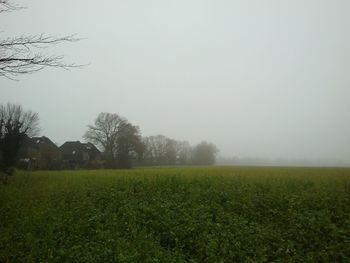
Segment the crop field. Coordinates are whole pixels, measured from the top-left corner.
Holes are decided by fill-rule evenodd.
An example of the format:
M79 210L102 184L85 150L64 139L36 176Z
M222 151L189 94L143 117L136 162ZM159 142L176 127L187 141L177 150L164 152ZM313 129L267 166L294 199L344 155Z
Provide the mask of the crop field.
M350 262L350 168L306 168L184 167L178 168L164 167L160 168L141 168L130 170L116 170L37 172L18 171L7 185L0 185L0 262Z

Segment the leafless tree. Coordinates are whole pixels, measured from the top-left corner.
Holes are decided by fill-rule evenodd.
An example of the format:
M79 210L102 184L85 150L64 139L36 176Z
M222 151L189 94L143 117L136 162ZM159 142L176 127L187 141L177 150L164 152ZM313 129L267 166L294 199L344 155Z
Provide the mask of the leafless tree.
M44 49L63 42L73 42L81 40L74 35L63 36L63 37L51 35L37 34L39 35L24 35L17 37L9 37L4 39L0 39L0 76L13 79L20 75L33 73L41 70L46 67L51 67L67 69L78 67L82 65L70 64L63 62L63 56L57 56L49 55L43 52ZM0 0L0 13L13 11L23 8L8 0Z
M100 113L96 119L94 125L88 125L88 129L84 136L85 140L94 143L102 149L109 166L113 167L128 168L131 166L131 160L142 150L143 146L141 139L139 128L128 122L125 118L121 117L117 114L107 113Z
M25 7L20 6L16 4L12 1L8 0L0 0L0 13L4 12L8 12L13 11L24 8Z
M39 123L39 118L38 113L33 112L29 110L25 111L22 106L17 104L8 103L6 104L0 104L0 139L15 126L19 133L27 134L25 135L29 136L33 136L37 135L40 129L38 125Z
M155 136L143 137L143 142L145 147L143 157L143 165L174 165L179 164L184 165L189 164L192 152L191 145L186 141L178 141L167 137L163 135L159 135Z
M20 105L16 104L6 103L8 104L1 104L0 107L0 171L10 176L11 172L11 169L16 163L20 147L22 146L27 136L32 136L36 135L39 131L38 125L39 123L39 119L38 114L31 111L25 111Z
M116 155L116 141L118 130L120 129L121 123L126 121L117 114L105 113L100 113L96 119L94 125L88 125L88 131L83 135L86 140L95 144L102 149L105 154L107 158L114 159Z

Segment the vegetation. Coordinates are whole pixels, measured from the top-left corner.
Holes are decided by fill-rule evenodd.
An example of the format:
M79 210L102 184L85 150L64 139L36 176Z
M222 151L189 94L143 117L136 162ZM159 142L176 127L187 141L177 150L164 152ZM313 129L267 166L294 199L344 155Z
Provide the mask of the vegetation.
M74 42L80 40L71 35L59 37L41 34L35 35L23 35L15 37L10 37L3 39L0 38L0 77L5 77L9 79L13 79L19 75L30 74L41 70L45 67L71 69L69 68L82 67L74 64L68 64L63 62L63 56L51 56L53 55L43 53L42 50L60 43L67 42ZM0 13L15 11L23 8L9 0L0 0Z
M89 142L84 144L77 141L65 142L59 149L48 137L32 137L39 132L39 115L31 111L24 111L21 105L8 103L0 105L0 180L7 183L7 175L11 175L14 167L25 169L60 169L77 167L84 168L130 168L135 165L144 166L171 165L209 165L214 164L217 150L214 144L203 142L192 148L188 142L174 140L162 135L153 136L142 138L139 127L132 124L126 119L114 113L100 113L96 119L94 125L89 125L84 137ZM94 144L101 149L102 153L96 148Z
M97 145L102 151L108 168L131 168L134 163L142 166L185 165L193 164L198 165L210 165L214 164L218 150L213 143L202 142L193 148L187 141L178 141L167 137L163 135L151 136L142 138L139 127L129 123L127 119L122 117L115 113L106 113L102 112L98 116L95 121L94 125L88 125L88 129L84 136L85 140Z
M213 143L202 142L198 144L193 147L186 141L178 141L167 137L163 135L144 137L143 140L144 149L141 161L141 165L147 166L149 165L153 166L174 165L214 165L218 151L217 147Z
M201 142L200 144L196 145L194 149L193 150L193 163L199 165L207 165L207 164L211 165L215 163L216 155L216 154L218 151L218 150L214 144L206 142Z
M12 167L16 165L17 160L19 151L27 136L31 136L35 135L38 131L38 125L39 119L38 114L31 111L25 111L20 105L9 103L5 105L0 103L0 172L4 172L6 174L11 175L10 171Z
M149 168L129 170L72 171L58 172L19 172L6 187L0 184L0 262L350 262L350 169L333 168L233 168L217 167L197 168Z
M174 165L176 164L187 165L191 163L191 159L192 149L190 144L186 141L177 141L173 139L167 137L163 135L156 135L156 136L143 137L144 150L142 160L142 165Z
M102 149L109 168L131 168L133 157L142 155L143 145L141 141L141 137L139 128L131 124L125 118L121 117L117 114L107 113L102 112L97 117L94 125L89 125L88 130L83 137L88 141L94 143Z

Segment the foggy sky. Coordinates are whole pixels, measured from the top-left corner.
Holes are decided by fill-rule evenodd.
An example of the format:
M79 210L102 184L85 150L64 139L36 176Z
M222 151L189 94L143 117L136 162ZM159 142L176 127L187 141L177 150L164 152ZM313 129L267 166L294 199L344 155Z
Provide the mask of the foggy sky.
M88 124L92 124L99 112L111 112L119 114L140 127L143 136L162 134L175 139L186 140L193 144L206 140L217 144L221 156L243 156L277 158L335 159L350 162L350 1L346 0L179 0L148 0L62 1L33 0L16 2L29 8L0 15L0 37L43 33L61 35L76 33L86 40L55 46L45 51L51 54L64 54L66 63L89 64L86 68L69 71L49 69L30 75L20 77L20 82L0 78L0 102L15 102L40 114L42 133L60 144L67 140L81 140Z

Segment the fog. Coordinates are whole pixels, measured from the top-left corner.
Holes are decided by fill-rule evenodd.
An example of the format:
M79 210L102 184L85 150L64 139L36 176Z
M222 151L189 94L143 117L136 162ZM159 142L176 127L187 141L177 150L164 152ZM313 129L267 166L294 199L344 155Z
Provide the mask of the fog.
M19 82L0 78L0 103L9 101L22 104L25 109L30 109L39 113L41 122L42 134L59 144L69 140L81 140L87 125L92 123L100 112L118 113L140 128L143 136L162 134L178 140L187 140L193 144L204 140L212 142L220 149L220 155L225 157L324 160L350 164L350 2L346 0L265 0L239 0L233 1L215 0L181 0L175 1L157 0L143 1L139 0L73 1L64 0L58 1L33 0L15 2L28 8L0 15L0 37L45 33L53 35L75 34L84 39L78 42L58 45L44 51L50 54L65 54L65 61L88 65L82 68L73 70L47 69L34 74L19 77Z

